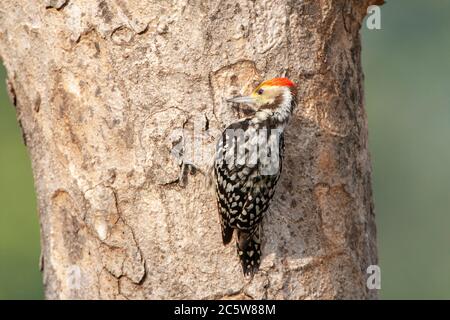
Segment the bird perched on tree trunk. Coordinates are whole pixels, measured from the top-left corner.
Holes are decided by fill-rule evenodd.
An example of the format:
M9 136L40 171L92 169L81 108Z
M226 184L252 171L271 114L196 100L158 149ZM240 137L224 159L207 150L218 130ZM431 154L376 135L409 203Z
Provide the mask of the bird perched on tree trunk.
M284 149L284 131L296 104L296 89L294 83L286 78L275 78L263 82L255 88L251 95L233 98L226 101L233 103L246 104L253 108L253 114L229 125L223 132L217 144L213 168L218 208L221 220L222 237L224 245L228 244L232 239L234 230L237 230L237 250L242 266L245 275L253 275L259 268L261 256L261 236L260 226L263 217L268 208L281 172Z

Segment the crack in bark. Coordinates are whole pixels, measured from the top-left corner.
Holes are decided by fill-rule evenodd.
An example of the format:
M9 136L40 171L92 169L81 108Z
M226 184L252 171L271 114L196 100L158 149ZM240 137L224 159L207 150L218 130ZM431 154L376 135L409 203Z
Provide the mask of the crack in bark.
M138 251L143 269L143 273L140 277L140 279L137 283L138 285L142 284L145 280L147 272L146 267L146 265L143 253L136 238L135 233L133 229L124 218L120 208L118 196L117 192L114 188L110 187L113 193L116 209L121 221L127 226L131 234L134 245L137 250ZM134 282L136 282L132 279L129 279Z

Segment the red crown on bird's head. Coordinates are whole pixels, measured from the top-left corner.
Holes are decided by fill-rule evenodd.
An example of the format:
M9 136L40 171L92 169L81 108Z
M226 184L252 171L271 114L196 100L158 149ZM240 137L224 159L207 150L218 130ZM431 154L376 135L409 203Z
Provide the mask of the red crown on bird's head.
M262 85L259 86L281 86L292 87L296 85L292 82L292 81L287 78L272 78L274 79L267 80L260 84Z

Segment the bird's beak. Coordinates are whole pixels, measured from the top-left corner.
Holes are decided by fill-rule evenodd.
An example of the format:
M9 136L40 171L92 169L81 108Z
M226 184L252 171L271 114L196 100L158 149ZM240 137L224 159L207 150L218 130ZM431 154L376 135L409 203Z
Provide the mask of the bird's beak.
M225 100L228 102L235 103L251 104L253 104L255 103L254 99L250 96L239 96L241 97L236 97Z

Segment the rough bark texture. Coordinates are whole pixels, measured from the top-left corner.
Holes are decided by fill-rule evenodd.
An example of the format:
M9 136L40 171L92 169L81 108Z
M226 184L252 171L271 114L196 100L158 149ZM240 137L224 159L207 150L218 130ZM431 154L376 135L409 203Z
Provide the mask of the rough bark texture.
M376 298L377 292L366 288L366 267L378 263L364 104L359 30L368 4L380 1L286 0L231 1L83 0L12 1L4 0L0 4L0 54L8 72L8 86L32 161L41 223L43 279L47 298L274 298L278 299L353 298ZM190 175L184 188L178 184L179 165L170 152L181 140L186 151L195 147L186 137L198 127L208 153L213 153L214 133L239 115L222 99L250 88L260 80L284 74L299 84L299 107L287 131L285 167L270 213L264 221L263 257L261 270L251 281L244 279L234 246L222 247L215 197L205 188L201 174ZM197 159L201 168L207 167L207 159Z

